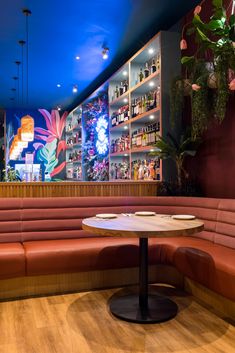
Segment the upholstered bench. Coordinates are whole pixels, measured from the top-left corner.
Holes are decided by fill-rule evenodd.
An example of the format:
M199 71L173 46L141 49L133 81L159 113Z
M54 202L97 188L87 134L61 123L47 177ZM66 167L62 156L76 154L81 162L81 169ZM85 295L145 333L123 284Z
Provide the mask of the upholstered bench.
M80 279L74 274L85 273L104 273L112 270L116 277L122 268L132 274L131 269L136 268L138 264L138 239L97 237L82 230L82 219L100 213L129 213L141 210L149 210L169 214L192 214L203 220L205 224L204 231L189 237L166 238L150 239L150 265L158 264L163 267L172 268L173 275L180 274L235 302L235 200L177 197L81 197L79 198L21 198L1 199L0 204L0 274L1 282L0 297L14 296L14 291L10 284L15 282L15 287L23 287L26 283L30 282L36 292L37 283L46 283L41 292L45 292L45 286L52 290L54 286L50 286L50 279L55 282L55 275L58 281L67 274L71 281ZM88 279L78 288L86 290L89 279L89 274ZM15 294L31 294L30 289L24 292L22 289ZM108 286L109 282L105 283L105 278L101 285ZM68 290L77 288L71 285ZM112 285L119 285L113 280ZM67 289L61 286L62 291Z

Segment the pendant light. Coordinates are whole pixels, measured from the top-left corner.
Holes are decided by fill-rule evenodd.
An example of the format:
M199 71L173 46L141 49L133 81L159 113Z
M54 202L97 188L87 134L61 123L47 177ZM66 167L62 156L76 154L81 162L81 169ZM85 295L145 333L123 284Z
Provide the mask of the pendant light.
M25 115L25 116L21 118L21 140L24 142L29 142L34 140L34 119L29 115ZM26 18L26 103L28 106L28 58L29 38L29 34L28 17L32 14L30 10L28 9L23 9L22 11Z

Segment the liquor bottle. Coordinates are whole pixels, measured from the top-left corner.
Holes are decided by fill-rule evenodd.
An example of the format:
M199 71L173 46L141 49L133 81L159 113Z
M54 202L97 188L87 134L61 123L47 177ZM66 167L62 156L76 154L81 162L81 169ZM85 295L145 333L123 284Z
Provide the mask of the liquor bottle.
M151 73L152 75L155 71L156 72L157 69L154 58L152 61L151 69Z
M156 97L156 106L158 107L160 104L160 87L157 88Z
M115 98L118 98L119 97L119 93L118 86L116 86L115 93Z
M160 70L160 55L158 54L157 58L157 62L156 67L157 65L157 70Z
M121 86L119 88L119 96L121 96L124 92L123 82L121 82Z
M142 70L142 68L140 68L139 78L139 82L143 82L142 81L144 77Z
M146 61L144 73L144 78L147 78L149 75L149 71L148 64Z
M125 80L124 85L124 92L127 92L128 90L128 84L127 80Z

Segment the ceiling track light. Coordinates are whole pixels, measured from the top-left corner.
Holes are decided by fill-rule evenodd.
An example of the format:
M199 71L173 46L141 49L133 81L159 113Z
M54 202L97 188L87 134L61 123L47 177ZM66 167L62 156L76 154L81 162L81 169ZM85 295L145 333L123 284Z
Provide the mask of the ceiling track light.
M78 86L77 85L73 85L72 93L73 91L73 93L77 93L78 91Z
M18 61L15 61L16 66L17 64L17 75L19 78L20 72L20 67L21 61L17 60ZM19 95L19 89L20 83L18 79L17 86L17 102L19 105L19 98L20 100Z
M22 105L24 102L24 46L26 43L27 42L23 40L19 40L18 42L22 49L21 52L21 60L22 64L21 73L21 79L22 83L21 81L22 97Z
M102 56L104 60L107 60L109 56L109 48L108 47L104 47L102 51Z
M29 40L29 33L28 18L32 13L29 9L25 8L22 11L22 12L25 16L26 20L26 104L28 104L28 58Z

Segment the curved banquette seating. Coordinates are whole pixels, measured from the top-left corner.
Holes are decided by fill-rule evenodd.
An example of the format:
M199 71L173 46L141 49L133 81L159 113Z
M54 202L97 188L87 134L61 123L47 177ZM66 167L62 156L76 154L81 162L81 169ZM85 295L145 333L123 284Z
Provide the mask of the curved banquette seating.
M88 271L127 268L138 266L138 239L98 237L82 230L82 219L100 213L130 213L142 210L156 211L157 213L172 214L192 214L204 221L205 226L203 231L192 236L167 238L153 238L149 240L149 264L173 265L180 273L231 300L235 302L235 200L182 197L75 197L71 198L2 198L0 202L0 279Z

